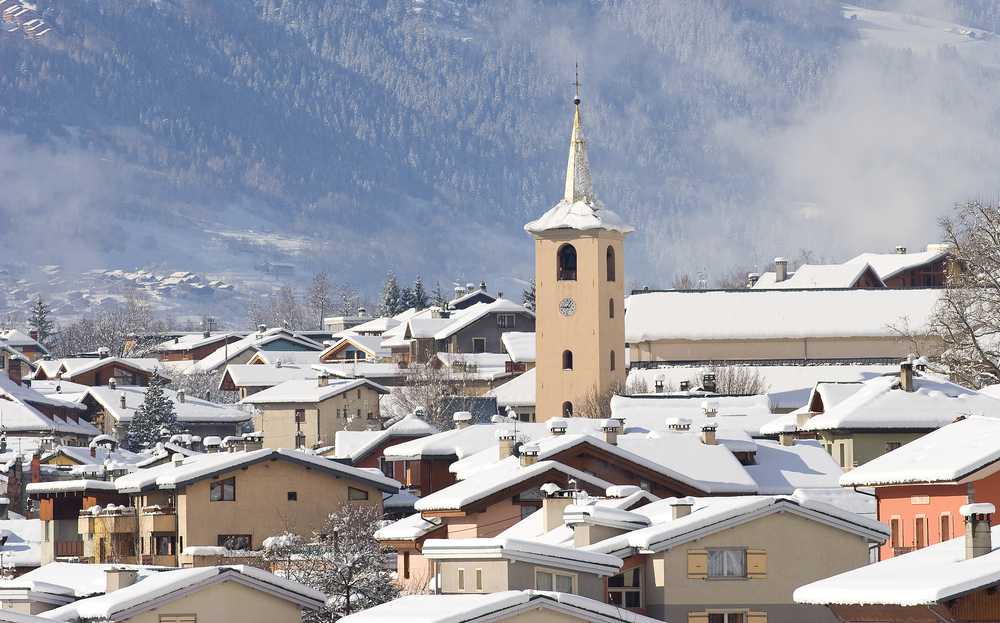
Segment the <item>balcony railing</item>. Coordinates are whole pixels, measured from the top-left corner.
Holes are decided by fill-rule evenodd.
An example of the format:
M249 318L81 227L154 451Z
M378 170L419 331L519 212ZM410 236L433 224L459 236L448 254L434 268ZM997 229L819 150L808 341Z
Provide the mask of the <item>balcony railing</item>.
M82 540L61 541L57 540L54 544L53 552L55 557L83 557L83 546L84 544Z

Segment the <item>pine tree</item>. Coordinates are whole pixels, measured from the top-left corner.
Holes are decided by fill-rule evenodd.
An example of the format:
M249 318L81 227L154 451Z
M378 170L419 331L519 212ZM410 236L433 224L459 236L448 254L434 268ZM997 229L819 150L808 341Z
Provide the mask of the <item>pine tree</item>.
M127 436L127 446L133 451L137 451L154 446L164 436L176 432L177 428L176 414L172 400L166 395L164 390L167 380L155 373L147 388L143 402L136 411L129 425Z
M428 308L429 302L428 295L423 285L421 277L417 276L414 283L413 290L413 302L412 306L419 310Z
M436 307L443 308L447 305L448 301L445 297L443 293L439 282L435 282L435 286L432 292L431 297L431 305Z
M52 334L54 327L54 323L49 319L50 309L44 302L40 295L32 307L29 324L37 333L37 340L44 344Z
M405 311L415 306L413 290L408 287L405 287L400 290L400 295L399 312Z
M535 297L535 279L532 278L528 287L523 290L522 295L522 304L527 308L534 311L536 302Z
M383 289L380 305L378 311L378 315L384 317L393 316L399 313L400 309L400 290L395 275L391 272L389 272L385 283Z

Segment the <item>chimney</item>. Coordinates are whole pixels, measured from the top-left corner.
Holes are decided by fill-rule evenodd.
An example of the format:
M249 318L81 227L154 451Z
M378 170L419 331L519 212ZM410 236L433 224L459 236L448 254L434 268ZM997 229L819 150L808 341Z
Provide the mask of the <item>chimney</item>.
M753 288L759 279L761 274L755 272L751 272L747 274L746 288Z
M686 392L690 390L690 381L684 380L686 381L680 381L679 386L679 391L684 392Z
M654 393L663 393L665 385L665 374L657 374L654 380Z
M537 445L532 444L530 445L523 445L521 449L520 460L520 465L523 467L527 467L533 465L538 462L539 449Z
M716 433L717 427L713 424L711 425L706 425L702 426L701 431L702 442L706 445L717 445Z
M484 292L486 292L487 288L487 286L485 280L482 280L479 285L479 289Z
M40 454L37 450L32 455L30 464L31 480L32 483L41 482Z
M173 340L174 345L175 344L179 344L179 336L175 336Z
M548 429L553 436L563 435L567 432L568 422L562 418L552 418L547 423Z
M960 507L959 512L965 519L965 559L971 559L992 552L990 519L996 509L992 503L970 503Z
M454 427L457 429L463 429L467 427L471 424L472 418L471 412L465 411L458 411L453 414Z
M181 466L185 457L182 453L175 453L171 455L171 460L174 466L177 467Z
M456 285L454 289L454 292L455 298L459 298L467 293L464 287L460 285Z
M706 373L702 375L702 389L707 392L715 393L717 388L716 379L716 375L713 373Z
M116 378L112 376L108 380L108 387L113 390L117 388L117 382Z
M203 338L209 338L211 334L210 335L210 331L206 330L203 333Z
M263 324L258 324L256 338L259 340L263 338L267 330L267 325L262 323Z
M9 507L9 498L4 497L0 499L0 519L5 520L9 519L9 513L8 515Z
M811 416L811 412L804 410L795 414L795 424L797 429L802 429L809 420Z
M718 414L718 405L717 401L711 400L706 400L701 403L701 407L705 416L709 418L715 418Z
M543 527L544 532L548 532L563 525L564 524L563 515L565 509L575 501L575 491L561 489L548 494L543 495L542 505Z
M669 431L690 431L691 420L686 418L673 417L669 417L664 421Z
M176 398L178 403L185 403L186 397L185 390L181 388L176 391Z
M37 329L30 329L29 332L29 338L30 336L32 340L38 341L38 338L39 334Z
M101 359L108 358L110 355L110 349L106 347L101 347L97 349L98 357Z
M779 434L779 441L781 446L795 446L795 436L797 429L796 424L785 424L782 428Z
M516 442L516 433L511 430L504 430L498 433L498 459L502 460L512 456Z
M608 418L600 422L600 427L603 433L603 438L606 443L613 445L617 445L617 437L622 431L622 422L615 418Z
M358 317L359 317L363 318L367 316L367 312L365 307L359 307L357 313Z
M115 591L135 584L137 577L137 571L133 569L119 568L110 568L105 571L106 575L106 594L111 593Z
M906 392L913 392L915 389L913 374L913 366L912 361L909 359L900 363L899 381L900 389Z
M325 387L329 385L329 374L325 372L321 372L317 377L317 381L318 387Z
M906 254L907 252L907 247L906 247L902 245L897 245L895 248L895 253L901 255Z
M669 504L671 508L671 516L673 520L688 516L691 512L694 503L694 499L690 497L685 497L683 498L672 498Z
M97 447L92 442L89 447L89 451L90 455L92 458L96 458L96 453Z
M774 259L775 269L775 282L778 283L785 281L787 278L787 274L788 260L783 257L777 257Z

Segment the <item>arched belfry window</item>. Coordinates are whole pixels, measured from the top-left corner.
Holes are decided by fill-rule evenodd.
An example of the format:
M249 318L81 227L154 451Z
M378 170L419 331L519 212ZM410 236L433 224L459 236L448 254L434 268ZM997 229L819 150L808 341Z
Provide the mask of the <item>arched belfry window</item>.
M610 299L609 300L609 318L613 319L615 316L615 308L614 299L612 298Z
M610 350L610 370L615 372L616 368L616 354L614 350Z
M557 280L564 281L575 281L577 278L577 258L576 251L573 245L567 243L559 247L557 254Z
M573 404L569 401L565 401L562 405L562 417L573 417Z
M616 280L615 259L615 253L613 247L609 245L606 252L606 273L608 282L613 282Z
M564 370L573 370L573 355L572 351L568 350L564 350L562 356L562 362Z

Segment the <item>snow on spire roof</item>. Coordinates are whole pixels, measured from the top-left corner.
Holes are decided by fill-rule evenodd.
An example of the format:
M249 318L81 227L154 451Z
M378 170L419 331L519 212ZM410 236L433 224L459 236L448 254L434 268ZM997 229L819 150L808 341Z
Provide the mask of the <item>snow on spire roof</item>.
M524 229L529 233L536 234L551 230L562 229L591 230L604 229L625 234L635 231L632 227L624 223L617 214L604 208L594 194L581 117L579 94L574 100L575 108L567 166L564 197L558 204L539 218L525 225Z

